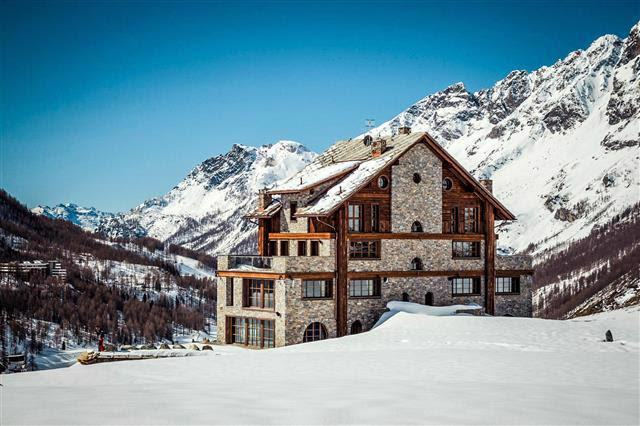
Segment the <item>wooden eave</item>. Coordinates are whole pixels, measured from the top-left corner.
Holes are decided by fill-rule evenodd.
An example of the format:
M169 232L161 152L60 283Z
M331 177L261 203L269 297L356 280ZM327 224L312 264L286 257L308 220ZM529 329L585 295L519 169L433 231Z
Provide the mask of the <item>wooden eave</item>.
M272 195L287 194L293 194L303 192L321 185L332 180L340 178L346 175L356 169L360 165L355 163L355 165L347 169L326 178L322 180L305 185L300 187L296 189L285 190L281 190L275 189L267 191L267 193Z

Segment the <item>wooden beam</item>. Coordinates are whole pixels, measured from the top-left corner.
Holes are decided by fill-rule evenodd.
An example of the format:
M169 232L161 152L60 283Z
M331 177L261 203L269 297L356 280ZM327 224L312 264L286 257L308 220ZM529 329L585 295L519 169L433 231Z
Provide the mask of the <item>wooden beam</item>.
M313 240L332 239L336 238L334 233L269 233L269 239L280 240Z
M496 278L495 262L496 244L494 222L494 206L487 199L484 204L485 208L485 231L486 235L485 250L485 306L486 312L490 315L495 315L495 276Z
M335 278L336 273L332 272L293 272L286 274L287 278L296 279L294 278L303 279L331 279Z
M394 278L411 277L475 277L482 276L485 272L482 270L454 270L432 271L425 271L404 270L400 271L374 271L352 272L348 272L348 279L354 279L380 277Z
M510 270L496 270L496 276L499 277L512 277L524 275L531 275L535 274L533 269L512 269Z
M250 278L277 279L285 279L286 275L281 273L271 272L263 272L241 271L217 271L215 276L222 277L227 277Z
M258 236L258 254L261 256L266 256L268 252L268 238L267 219L259 219Z
M468 241L481 241L485 239L484 234L454 234L432 233L425 233L412 232L408 233L349 233L347 238L355 240L371 240L394 239L409 239L432 240L445 240Z
M336 262L336 328L338 337L347 335L347 322L348 282L348 278L347 274L348 270L348 244L347 211L347 203L343 203L338 211L337 218Z

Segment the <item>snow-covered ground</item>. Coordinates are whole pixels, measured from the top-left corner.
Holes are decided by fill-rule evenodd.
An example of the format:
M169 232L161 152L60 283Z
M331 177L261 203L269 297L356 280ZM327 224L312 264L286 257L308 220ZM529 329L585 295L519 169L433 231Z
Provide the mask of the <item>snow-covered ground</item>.
M425 424L639 424L639 332L640 307L636 307L568 321L495 317L457 316L432 316L399 312L368 333L278 349L261 351L215 346L211 356L111 363L1 376L2 424ZM602 342L607 329L612 331L615 343Z

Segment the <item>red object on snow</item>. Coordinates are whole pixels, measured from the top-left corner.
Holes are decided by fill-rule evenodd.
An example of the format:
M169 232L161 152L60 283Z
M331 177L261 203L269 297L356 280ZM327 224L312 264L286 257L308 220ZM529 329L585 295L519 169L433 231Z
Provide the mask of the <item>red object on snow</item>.
M102 335L99 339L99 345L98 349L100 353L101 352L105 350L104 342L104 338Z

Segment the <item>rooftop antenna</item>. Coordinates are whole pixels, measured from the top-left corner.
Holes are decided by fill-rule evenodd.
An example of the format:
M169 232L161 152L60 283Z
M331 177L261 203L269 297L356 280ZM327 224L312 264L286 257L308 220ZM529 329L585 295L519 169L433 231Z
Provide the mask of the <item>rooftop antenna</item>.
M369 133L375 126L375 119L371 118L367 118L366 120L365 118L365 133Z

